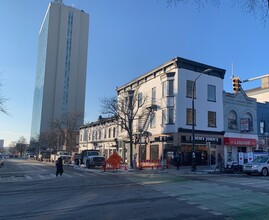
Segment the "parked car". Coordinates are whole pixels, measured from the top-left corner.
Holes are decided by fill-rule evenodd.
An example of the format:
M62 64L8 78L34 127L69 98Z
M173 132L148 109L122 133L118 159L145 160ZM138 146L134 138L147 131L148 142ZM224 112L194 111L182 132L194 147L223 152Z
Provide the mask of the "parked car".
M1 168L4 164L4 157L1 153L0 155L0 166Z
M267 156L260 156L256 158L251 162L245 164L243 168L243 172L249 175L256 173L256 174L260 174L264 176L267 176L269 172L269 157Z

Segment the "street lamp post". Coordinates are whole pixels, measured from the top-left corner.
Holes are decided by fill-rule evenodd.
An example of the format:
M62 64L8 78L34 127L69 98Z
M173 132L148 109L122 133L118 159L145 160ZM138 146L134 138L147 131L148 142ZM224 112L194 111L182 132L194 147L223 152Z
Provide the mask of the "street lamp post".
M208 73L212 71L213 71L213 70L209 68L210 69L207 69L201 72L195 79L192 84L192 163L191 170L192 172L196 171L197 167L196 166L195 147L195 135L194 118L194 90L196 83L197 79L203 74Z

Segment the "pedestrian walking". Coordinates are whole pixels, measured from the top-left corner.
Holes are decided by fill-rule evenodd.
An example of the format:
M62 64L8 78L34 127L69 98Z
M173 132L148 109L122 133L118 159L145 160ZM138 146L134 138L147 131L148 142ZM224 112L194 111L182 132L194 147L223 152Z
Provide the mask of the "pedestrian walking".
M63 173L63 161L61 157L59 157L56 162L56 177L60 174L61 177Z
M177 152L175 157L175 161L177 169L178 170L179 170L180 160L180 156L178 152Z
M222 165L223 161L221 156L222 155L218 154L217 162L217 166L221 171L222 169Z

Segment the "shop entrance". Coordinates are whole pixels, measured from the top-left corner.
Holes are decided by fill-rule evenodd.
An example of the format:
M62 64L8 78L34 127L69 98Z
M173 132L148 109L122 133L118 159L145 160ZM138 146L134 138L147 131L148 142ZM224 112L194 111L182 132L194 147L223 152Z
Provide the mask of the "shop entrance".
M215 148L211 146L210 151L210 160L209 157L209 152L208 148L204 145L196 145L195 148L196 161L196 165L209 165L210 162L212 164L210 165L215 165L216 161L216 156L215 158L216 150ZM182 153L182 165L185 166L190 166L192 163L192 146L183 146L181 147Z

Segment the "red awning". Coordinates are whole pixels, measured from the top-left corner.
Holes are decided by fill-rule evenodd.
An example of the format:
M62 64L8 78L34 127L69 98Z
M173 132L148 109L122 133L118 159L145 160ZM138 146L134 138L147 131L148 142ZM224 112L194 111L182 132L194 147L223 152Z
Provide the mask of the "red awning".
M256 139L242 138L234 138L224 137L224 145L242 146L255 146L257 145L257 141Z

